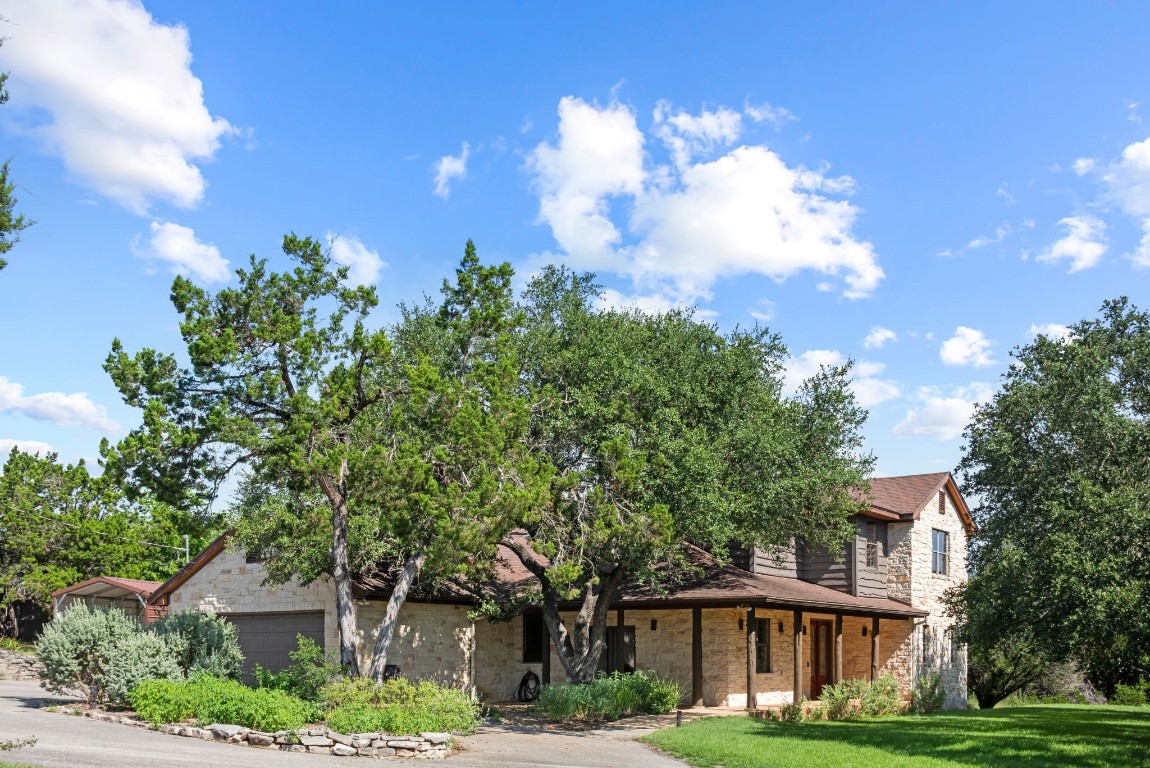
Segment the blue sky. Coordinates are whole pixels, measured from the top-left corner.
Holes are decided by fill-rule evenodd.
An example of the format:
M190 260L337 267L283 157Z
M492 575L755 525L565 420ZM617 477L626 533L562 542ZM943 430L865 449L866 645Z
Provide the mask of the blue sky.
M174 352L181 344L167 289L176 270L213 289L253 252L282 265L278 245L286 231L334 238L333 253L382 296L378 322L393 320L395 302L435 291L473 237L485 259L511 261L523 275L548 260L598 272L611 302L653 308L690 304L725 329L761 320L783 336L795 379L825 363L856 360L856 392L871 412L865 435L881 475L953 469L972 402L991 397L1014 347L1096 313L1103 299L1124 295L1146 308L1150 295L1150 4L945 4L580 3L561 10L552 4L210 3L7 0L0 67L10 72L10 102L0 109L0 132L23 212L34 219L0 278L0 446L53 447L67 460L96 456L100 437L120 437L137 423L100 367L113 339Z

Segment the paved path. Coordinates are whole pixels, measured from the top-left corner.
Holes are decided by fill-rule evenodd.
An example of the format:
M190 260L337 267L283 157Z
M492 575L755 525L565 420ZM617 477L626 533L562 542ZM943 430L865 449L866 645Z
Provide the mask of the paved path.
M122 768L126 766L147 766L157 768L204 768L210 766L245 768L338 768L342 766L407 765L397 760L380 761L284 753L170 736L153 731L44 711L41 707L51 697L34 682L0 681L0 740L38 738L36 746L0 754L0 762L24 763L52 768ZM441 764L448 768L495 768L505 766L545 766L549 768L593 768L623 766L630 768L680 768L685 764L662 755L632 739L652 729L615 727L578 733L547 731L536 727L489 726L462 741L463 750Z

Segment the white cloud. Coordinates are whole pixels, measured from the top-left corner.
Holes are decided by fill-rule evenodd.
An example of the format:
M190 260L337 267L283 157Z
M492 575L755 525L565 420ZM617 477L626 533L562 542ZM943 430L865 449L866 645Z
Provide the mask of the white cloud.
M960 436L971 417L976 403L989 401L993 395L993 388L989 383L975 382L967 386L953 388L947 393L936 387L922 387L915 396L920 405L909 410L903 420L896 424L892 431L896 437L911 437L922 436L935 437L941 441L952 440Z
M21 129L40 139L47 151L60 157L74 180L137 212L144 212L152 200L165 200L185 209L196 205L202 198L206 184L195 162L212 159L223 137L235 131L226 120L211 115L204 103L202 82L192 74L188 30L155 22L140 3L121 0L8 0L3 13L14 25L0 53L3 68L12 70L12 84L19 87L21 105L32 106L30 122Z
M776 307L775 303L767 299L761 299L756 304L749 312L752 318L760 322L766 323L773 319Z
M954 336L943 342L940 348L940 358L945 365L951 366L972 365L979 367L993 365L995 361L990 357L990 348L992 344L981 331L959 325L956 329Z
M1092 215L1084 215L1067 217L1060 220L1058 224L1066 229L1066 235L1037 255L1036 260L1042 262L1053 263L1065 258L1071 261L1070 274L1096 266L1107 250L1106 225L1102 220Z
M32 419L63 425L75 425L91 427L110 433L120 432L120 426L108 416L105 408L92 402L85 393L46 392L25 396L23 386L0 375L0 413L7 412L19 413Z
M799 167L790 168L765 145L741 146L725 151L735 138L736 113L721 109L690 116L661 104L662 117L655 127L656 136L667 141L676 166L651 166L644 150L646 140L631 109L616 102L604 107L566 96L559 104L559 140L539 144L528 157L527 166L540 200L539 220L549 225L566 261L574 267L629 276L641 294L661 294L682 305L709 299L716 280L755 273L781 281L805 269L843 279L843 294L851 298L869 295L884 277L871 244L857 239L852 231L860 210L848 201L833 198L851 191L853 180ZM726 153L714 160L695 159L720 149Z
M896 382L879 378L885 369L885 364L867 361L857 361L853 367L850 386L860 406L870 408L901 396L901 390ZM835 367L843 365L847 362L847 358L836 350L809 350L796 357L791 355L784 364L784 391L789 394L797 392L803 381L815 375L824 367Z
M450 195L452 181L466 177L467 165L470 153L470 147L468 142L462 142L460 154L458 156L446 155L440 158L435 166L434 194L446 200Z
M133 240L132 248L137 257L165 262L175 274L190 276L206 283L226 283L231 277L229 262L220 255L220 251L214 244L199 242L193 229L171 222L151 221L150 226L151 235L146 245L141 245L139 236Z
M0 457L6 457L11 453L14 448L18 448L24 453L44 455L55 452L55 448L49 444L40 441L32 440L20 440L4 438L0 438Z
M968 249L977 249L985 247L989 245L1000 243L1004 240L1011 234L1012 230L1009 224L1005 223L995 229L995 235L991 237L989 236L979 236L970 241L967 246Z
M897 334L892 330L879 326L873 326L868 334L863 341L863 345L865 349L880 349L888 342L897 340Z
M1096 162L1093 158L1077 158L1072 166L1073 171L1080 176L1086 175L1095 171L1096 167Z
M788 122L797 120L796 116L789 110L783 107L776 107L767 102L755 105L747 101L744 106L744 114L754 122L759 123L768 122L773 124L777 130Z
M1141 123L1142 119L1138 112L1138 108L1140 107L1140 103L1128 99L1125 103L1128 113L1127 117L1128 121L1135 123Z
M1144 234L1137 246L1126 255L1137 266L1150 268L1150 138L1129 145L1124 149L1119 159L1098 169L1105 187L1104 202L1116 204L1127 214L1137 220Z
M354 285L373 285L378 282L381 271L389 265L382 260L377 251L369 250L359 239L348 236L338 236L329 231L325 236L330 245L331 256L337 263L349 267L348 282Z
M1048 323L1044 324L1032 324L1029 329L1029 333L1033 338L1042 335L1054 340L1062 341L1067 339L1071 334L1071 329L1067 326L1056 323Z

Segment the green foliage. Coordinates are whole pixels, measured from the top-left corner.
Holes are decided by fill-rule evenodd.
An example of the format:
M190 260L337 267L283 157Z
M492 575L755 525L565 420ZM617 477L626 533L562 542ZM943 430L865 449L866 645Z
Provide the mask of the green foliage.
M803 721L805 716L805 706L808 702L807 697L802 697L798 702L793 701L780 707L778 711L778 721L785 723L798 723Z
M243 658L235 625L223 618L210 613L194 611L184 611L164 616L149 627L150 631L163 638L171 649L184 676L189 676L196 672L202 672L218 677L238 679L242 669Z
M14 195L15 185L9 178L9 162L5 161L0 167L0 271L7 267L7 261L3 257L19 240L19 233L26 228L34 223L22 216L14 213L17 201ZM8 102L8 93L5 87L9 73L0 73L0 105ZM0 46L5 40L0 38Z
M945 691L942 684L941 676L937 673L929 673L916 680L911 700L911 709L918 713L933 713L941 710L945 701Z
M254 673L258 688L268 688L282 691L309 702L320 703L323 699L323 690L328 684L341 677L343 672L342 667L313 640L299 633L297 637L297 650L288 653L293 663L278 673L270 673L257 664Z
M664 714L675 709L684 695L678 682L642 671L624 675L601 676L586 684L543 685L534 707L546 719L557 722L577 720L612 720L636 714Z
M150 632L138 632L128 636L116 645L115 650L105 665L103 687L111 704L118 706L127 706L130 702L129 693L144 680L179 680L185 676L178 662L174 650L164 639Z
M0 637L0 650L10 651L27 654L34 652L34 646L10 637Z
M1111 704L1126 706L1145 706L1150 705L1150 680L1148 680L1136 685L1127 685L1121 684L1117 685L1113 696L1110 700Z
M298 728L317 719L320 714L316 706L281 691L266 689L253 690L234 680L223 679L204 674L197 674L190 679L181 681L153 680L145 681L132 690L129 698L137 714L153 726L193 719L202 724L225 723L271 732Z
M0 740L0 751L10 751L34 746L38 740L33 737L29 738L12 740ZM2 762L0 766L4 765Z
M42 684L48 691L61 694L78 690L93 705L102 703L107 699L106 674L110 660L141 631L138 623L120 611L92 609L84 604L77 604L70 607L46 626L36 645L36 654L43 667Z
M979 406L965 434L966 450L958 470L967 496L980 501L973 513L980 530L969 559L980 585L970 591L965 607L974 620L968 634L971 647L996 648L1003 635L1024 634L1055 660L1080 660L1091 681L1106 693L1120 683L1133 683L1150 663L1150 575L1145 566L1145 542L1150 540L1150 474L1146 470L1147 447L1150 443L1150 316L1123 299L1104 302L1099 317L1075 323L1065 341L1042 336L1011 353L1015 359L992 402ZM980 610L993 616L978 621Z
M867 681L858 679L846 679L836 684L824 686L819 699L823 702L827 720L843 720L852 719L861 715L861 702L868 686Z
M902 713L904 709L904 704L898 681L892 674L885 673L869 683L863 692L861 703L861 711L864 716L873 716Z
M462 691L426 681L413 684L402 678L380 683L361 678L341 678L324 687L323 696L327 708L326 723L334 730L343 733L383 732L402 735L431 731L467 734L474 732L480 720L478 704Z

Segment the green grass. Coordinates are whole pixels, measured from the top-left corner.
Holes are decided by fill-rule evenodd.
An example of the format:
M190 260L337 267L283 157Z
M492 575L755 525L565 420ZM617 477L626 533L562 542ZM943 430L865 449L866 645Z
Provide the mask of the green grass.
M854 721L790 724L739 717L703 718L680 728L667 728L643 739L694 766L733 768L771 768L775 766L817 765L821 768L847 768L863 765L904 768L979 766L1074 766L1078 768L1150 765L1150 709L1143 707L1049 705L987 710L948 712L929 715L892 716Z

